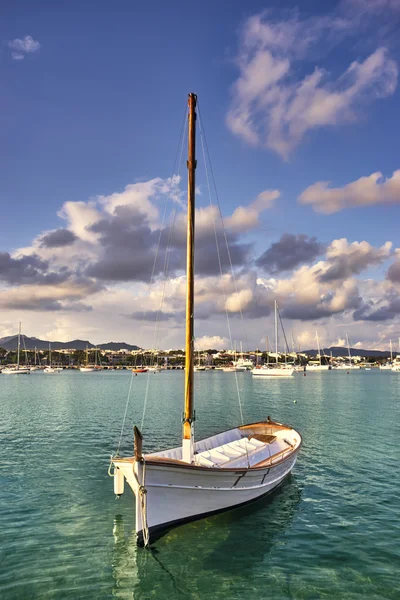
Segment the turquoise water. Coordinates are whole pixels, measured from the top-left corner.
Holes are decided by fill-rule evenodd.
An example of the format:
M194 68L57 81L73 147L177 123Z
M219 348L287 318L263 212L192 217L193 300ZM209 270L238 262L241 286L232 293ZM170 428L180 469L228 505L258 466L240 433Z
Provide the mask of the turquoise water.
M358 599L400 599L400 435L400 374L388 372L337 372L301 374L284 381L254 380L249 373L237 373L246 423L270 416L293 425L303 434L304 444L292 476L269 501L176 528L157 542L153 552L135 547L133 497L128 488L120 500L114 500L112 479L106 475L110 456L118 443L131 376L129 372L73 373L67 371L58 375L0 376L0 595L2 599L124 598L145 599L306 599L329 598ZM125 431L122 440L122 452L132 453L132 425L141 422L147 384L148 397L144 426L144 441L146 451L179 444L182 406L183 372L134 376ZM234 374L218 372L196 373L196 437L210 435L240 422Z

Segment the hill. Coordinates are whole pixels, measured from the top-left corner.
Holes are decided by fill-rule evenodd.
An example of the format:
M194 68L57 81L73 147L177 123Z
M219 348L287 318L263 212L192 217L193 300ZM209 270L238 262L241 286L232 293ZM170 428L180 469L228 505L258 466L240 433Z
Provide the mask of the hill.
M96 346L88 340L82 340L76 339L66 342L51 341L51 346L52 350L70 349L73 350L85 350L86 347L91 348L98 347L99 349L117 351L115 350L125 349L129 351L141 349L140 347L123 342L112 342L101 344ZM49 347L49 342L45 340L41 340L35 337L21 336L21 347L30 350L34 350L35 346L39 350L47 350ZM7 336L0 339L0 347L1 347L7 350L13 350L17 349L18 341L18 335L13 336Z
M355 348L350 348L351 355L356 356L376 358L387 358L391 355L388 351L370 350ZM348 356L348 349L345 347L332 347L328 348L321 348L321 353L330 356L331 352L333 357L344 356ZM318 350L314 349L308 349L301 352L311 356L315 356L318 354Z

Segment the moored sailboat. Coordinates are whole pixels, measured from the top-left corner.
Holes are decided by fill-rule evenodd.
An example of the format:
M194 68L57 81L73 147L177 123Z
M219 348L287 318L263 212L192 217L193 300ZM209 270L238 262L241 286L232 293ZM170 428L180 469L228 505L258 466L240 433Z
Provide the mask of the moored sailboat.
M322 364L321 350L320 347L319 340L318 331L316 331L316 338L318 350L318 354L319 362L317 363L312 363L307 364L306 370L311 372L314 371L325 371L329 370L330 366L329 364Z
M392 341L391 339L389 340L390 344L390 361L384 364L382 364L379 366L380 370L392 370L393 368L393 356Z
M301 442L301 435L289 426L268 419L248 425L241 425L216 435L195 442L194 437L195 414L193 393L194 373L194 271L195 155L195 120L196 94L189 94L188 194L186 321L185 389L182 446L148 454L143 454L141 433L136 427L134 436L135 446L134 456L125 458L117 456L112 457L115 494L122 494L125 479L135 494L136 518L136 530L138 542L147 545L161 533L173 526L242 505L255 500L273 491L290 473L296 461Z
M275 366L271 365L268 361L265 365L259 367L255 367L252 371L252 375L258 377L291 377L294 372L294 368L292 364L283 363L279 363L278 350L278 307L276 299L274 303L275 325ZM269 359L269 354L267 354L267 355Z
M18 338L17 347L17 365L14 367L7 367L2 370L2 373L6 375L15 375L30 374L30 370L28 366L22 367L20 364L20 349L21 327L21 321L19 324Z
M63 369L60 367L53 367L52 364L51 344L49 341L49 365L42 371L46 374L55 374L60 373Z
M85 365L86 366L81 366L80 369L81 372L91 372L95 371L95 367L93 366L89 366L89 359L88 350L88 346L86 346Z

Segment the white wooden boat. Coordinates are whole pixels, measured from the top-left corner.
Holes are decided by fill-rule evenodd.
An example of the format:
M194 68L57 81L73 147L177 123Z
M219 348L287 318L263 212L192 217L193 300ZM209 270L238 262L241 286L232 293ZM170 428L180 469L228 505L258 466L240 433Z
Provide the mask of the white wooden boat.
M182 446L149 454L142 452L142 435L136 427L134 436L135 448L134 456L125 458L117 456L112 457L114 468L114 491L119 496L124 490L125 479L135 494L136 518L136 530L138 542L147 545L165 530L182 523L242 505L262 497L276 489L290 473L296 461L301 444L301 435L291 427L267 419L253 424L240 426L196 442L194 438L195 415L193 397L194 369L194 248L195 146L196 94L189 94L188 191L187 280L186 309L186 340L183 431Z

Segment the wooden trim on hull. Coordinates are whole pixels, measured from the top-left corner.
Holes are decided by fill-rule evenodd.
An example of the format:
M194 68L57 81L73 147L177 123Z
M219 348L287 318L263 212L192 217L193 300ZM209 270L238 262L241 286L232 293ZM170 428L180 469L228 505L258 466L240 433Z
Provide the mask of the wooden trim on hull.
M270 495L276 492L281 485L291 476L291 470L276 486L265 493L261 495L236 505L230 506L180 519L154 526L149 528L149 543L151 544L159 539L173 528L208 517L213 516L249 506L263 500ZM144 547L143 532L141 531L137 533L137 544L142 547Z

